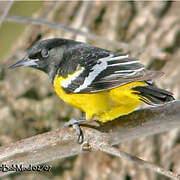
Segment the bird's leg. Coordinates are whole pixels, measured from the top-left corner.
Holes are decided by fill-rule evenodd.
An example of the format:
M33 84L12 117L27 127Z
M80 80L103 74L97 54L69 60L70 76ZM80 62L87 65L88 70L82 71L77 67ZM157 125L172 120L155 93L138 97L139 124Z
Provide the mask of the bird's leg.
M84 138L83 133L80 127L80 123L84 122L87 120L84 118L71 118L69 121L64 124L64 127L67 127L72 126L73 128L74 129L75 129L78 136L78 143L81 144L82 143Z

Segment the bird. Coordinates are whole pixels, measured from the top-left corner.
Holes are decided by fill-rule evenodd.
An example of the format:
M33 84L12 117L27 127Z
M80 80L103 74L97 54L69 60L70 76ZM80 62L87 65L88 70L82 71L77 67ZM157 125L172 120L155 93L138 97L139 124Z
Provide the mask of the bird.
M24 58L9 66L9 70L20 67L31 67L44 72L48 75L57 95L65 102L74 107L79 109L85 113L85 117L81 118L73 118L66 122L66 126L73 126L78 135L78 142L83 143L83 134L79 123L89 120L95 120L104 123L114 120L121 116L126 115L132 112L143 103L154 106L166 103L174 100L173 94L163 89L157 87L154 82L153 79L160 77L163 73L159 71L148 70L140 62L137 58L134 58L127 54L122 54L97 47L81 42L69 39L57 38L43 40L38 42L30 48Z

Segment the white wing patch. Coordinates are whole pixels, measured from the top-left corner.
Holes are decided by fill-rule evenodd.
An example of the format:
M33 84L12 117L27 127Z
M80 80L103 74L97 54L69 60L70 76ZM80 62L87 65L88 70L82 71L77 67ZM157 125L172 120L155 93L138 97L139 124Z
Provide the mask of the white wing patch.
M112 61L117 60L119 60L124 59L129 57L128 53L127 55L122 55L115 57L114 58L112 53L110 56L111 58L107 60L109 61L114 60Z
M81 69L72 74L68 75L68 77L62 80L61 81L61 86L65 88L67 88L72 82L74 80L84 71L84 68L81 67Z
M126 70L116 71L114 72L119 74L124 73L129 73L125 76L131 76L137 73L138 72L139 72L145 69L143 66L142 68L131 70Z
M135 61L131 61L116 63L108 65L108 67L114 66L129 65L139 63L139 60L133 60ZM123 55L125 56L119 55L121 56L113 57L111 55L111 58L107 60L109 62L119 60L117 61L125 59L129 57L129 55Z
M98 60L100 62L98 63L93 67L91 72L89 74L85 79L83 84L81 85L76 89L75 90L74 92L77 93L81 91L83 89L87 88L100 73L107 68L107 60L114 55L110 54L108 57L102 58Z
M129 65L139 63L139 61L128 61L130 62L117 63L108 65L109 67L112 66L116 66L125 65Z

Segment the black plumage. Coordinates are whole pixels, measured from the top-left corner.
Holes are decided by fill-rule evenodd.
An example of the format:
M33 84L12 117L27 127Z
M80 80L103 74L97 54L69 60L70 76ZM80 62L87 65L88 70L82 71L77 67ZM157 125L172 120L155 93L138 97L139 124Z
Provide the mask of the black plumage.
M137 86L132 89L135 90L134 94L138 94L140 97L140 99L146 103L151 105L162 104L166 102L173 101L174 99L174 98L171 92L167 91L163 89L161 89L154 85L151 85L147 86Z
M29 66L43 71L48 74L52 82L57 74L65 78L65 83L61 85L66 93L95 93L101 91L109 90L126 84L131 82L138 81L145 81L147 84L147 86L138 86L133 89L135 94L138 94L141 100L149 104L158 104L173 100L174 99L171 93L167 91L157 88L151 80L150 80L162 75L162 73L157 71L151 71L146 69L137 59L124 54L119 54L111 51L88 45L84 43L66 39L53 38L55 39L50 39L39 42L32 47L24 58L13 65L10 68L25 66ZM72 78L67 78L69 74ZM75 71L78 73L74 75Z

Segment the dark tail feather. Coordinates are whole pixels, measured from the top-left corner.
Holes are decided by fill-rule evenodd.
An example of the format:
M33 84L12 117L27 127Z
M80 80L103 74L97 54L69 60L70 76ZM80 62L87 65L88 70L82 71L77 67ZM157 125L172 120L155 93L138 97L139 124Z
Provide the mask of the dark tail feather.
M161 104L171 101L175 100L172 93L165 90L159 88L154 85L149 85L147 86L137 86L132 89L136 91L135 93L134 91L134 94L138 94L140 96L140 100L150 105L154 105Z

